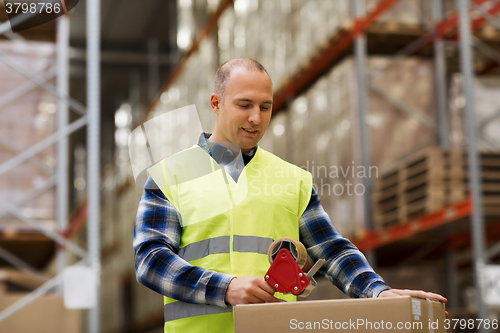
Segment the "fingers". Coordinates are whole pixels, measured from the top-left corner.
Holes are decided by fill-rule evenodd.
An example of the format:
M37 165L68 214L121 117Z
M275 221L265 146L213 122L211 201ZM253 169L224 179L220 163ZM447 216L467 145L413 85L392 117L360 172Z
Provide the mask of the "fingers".
M249 303L267 303L278 302L280 301L271 294L261 289L257 289L254 294L254 299Z
M441 302L446 303L447 301L448 300L444 297L440 295L435 293L422 291L420 290L417 291L411 290L408 291L411 292L411 295L423 298L427 298L437 300Z
M447 302L447 299L441 295L435 293L422 291L422 290L397 289L390 289L392 290L387 290L380 293L378 297L388 297L403 296L407 295L419 297L432 299L445 303Z
M439 301L443 303L446 303L447 301L447 299L441 295L433 293L426 293L430 295L426 297L428 298L433 299L434 299Z
M232 305L270 302L279 302L279 300L272 295L277 291L261 277L249 276L245 276L240 278L234 278L229 285L226 292L226 301Z
M274 302L278 302L280 301L273 296L276 291L271 285L262 279L256 279L255 284L254 295L258 300L252 303Z
M379 298L390 297L395 297L402 296L393 292L391 291L393 290L386 290L382 291L377 297Z
M272 286L266 281L263 279L257 282L259 282L259 287L268 293L272 295L276 292L276 289Z

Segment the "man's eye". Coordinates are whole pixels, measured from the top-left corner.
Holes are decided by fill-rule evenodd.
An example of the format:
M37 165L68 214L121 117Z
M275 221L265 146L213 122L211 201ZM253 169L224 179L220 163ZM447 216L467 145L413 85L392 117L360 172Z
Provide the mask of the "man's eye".
M247 108L251 106L249 105L240 105L240 107L245 108Z
M269 107L261 107L261 111L262 110L266 111L270 109Z

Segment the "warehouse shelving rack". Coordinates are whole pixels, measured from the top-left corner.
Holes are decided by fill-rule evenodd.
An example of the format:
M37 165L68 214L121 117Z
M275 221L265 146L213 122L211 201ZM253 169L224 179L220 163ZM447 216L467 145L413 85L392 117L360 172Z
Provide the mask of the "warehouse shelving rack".
M41 88L57 98L57 131L25 150L16 148L16 144L7 138L2 138L1 144L17 155L0 164L0 175L27 161L37 161L37 154L53 145L57 145L56 170L50 170L51 176L20 200L19 204L34 198L55 186L56 190L56 208L57 230L45 227L37 220L28 216L14 203L1 200L0 205L3 210L29 225L33 229L28 234L16 233L4 238L9 240L22 239L43 241L57 247L57 273L55 277L50 278L42 274L24 259L0 246L0 256L3 260L44 282L41 286L7 308L0 312L1 322L46 293L54 289L62 290L63 271L68 265L67 255L69 251L81 260L76 264L84 264L91 268L99 281L100 269L100 235L99 231L100 201L100 150L99 146L100 118L100 72L99 68L100 60L100 0L88 0L86 4L87 8L87 107L83 106L68 94L69 76L68 69L69 53L69 14L63 15L56 19L56 24L52 22L30 29L22 34L10 33L11 25L6 19L0 24L0 34L8 39L21 43L30 43L30 38L45 40L51 40L57 32L56 66L39 75L31 73L4 54L0 54L0 61L31 81L16 88L0 98L2 106L21 97L36 86ZM88 215L80 213L74 214L73 221L87 220L87 251L68 239L75 225L68 225L68 151L68 139L71 134L87 125L87 166L88 172L87 183ZM88 331L95 333L99 332L99 302L89 310L88 323ZM78 119L69 123L68 107L81 115ZM57 83L55 87L47 82L55 76ZM93 290L99 300L99 288L98 283Z

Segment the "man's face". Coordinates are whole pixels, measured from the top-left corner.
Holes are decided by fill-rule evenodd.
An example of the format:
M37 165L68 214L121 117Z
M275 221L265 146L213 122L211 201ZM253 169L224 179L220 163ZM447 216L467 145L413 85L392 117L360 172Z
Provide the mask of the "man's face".
M243 68L234 68L231 73L229 85L225 93L224 103L221 102L219 96L215 94L212 95L211 100L212 108L217 115L215 130L211 138L215 142L220 141L233 143L240 147L243 153L247 152L256 145L260 141L266 130L270 121L272 113L272 85L267 74L259 71L249 71Z

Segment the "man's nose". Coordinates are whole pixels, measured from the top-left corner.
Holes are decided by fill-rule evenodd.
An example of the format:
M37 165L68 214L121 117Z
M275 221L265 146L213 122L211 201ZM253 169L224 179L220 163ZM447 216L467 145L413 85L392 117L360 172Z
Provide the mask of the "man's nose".
M259 106L252 108L251 112L248 119L249 122L255 124L255 125L259 125L261 120L260 110Z

